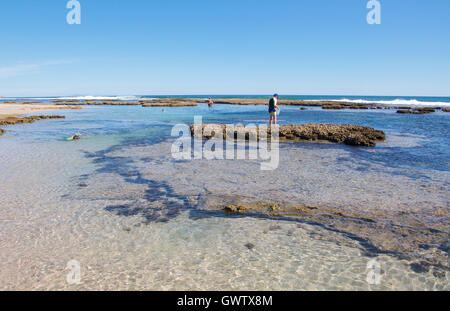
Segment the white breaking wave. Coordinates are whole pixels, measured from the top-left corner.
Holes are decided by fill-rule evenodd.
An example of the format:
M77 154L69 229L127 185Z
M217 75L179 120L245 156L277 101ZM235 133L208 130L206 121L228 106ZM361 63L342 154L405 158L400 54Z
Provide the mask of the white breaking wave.
M334 100L333 98L332 100L326 99L330 101L341 102L346 102L366 104L380 104L392 106L429 106L450 107L450 102L433 102L421 101L414 99L408 100L404 99L386 100L371 100L357 99L355 100L349 99L343 98L345 99L338 99ZM321 101L319 100L314 100L317 101Z

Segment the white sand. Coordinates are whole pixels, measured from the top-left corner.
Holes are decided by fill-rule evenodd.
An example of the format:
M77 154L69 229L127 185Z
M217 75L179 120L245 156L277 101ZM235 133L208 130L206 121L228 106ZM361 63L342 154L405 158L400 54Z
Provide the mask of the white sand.
M47 111L65 109L81 109L81 107L73 106L62 106L51 104L10 104L0 103L0 115L18 115L27 114L40 111Z

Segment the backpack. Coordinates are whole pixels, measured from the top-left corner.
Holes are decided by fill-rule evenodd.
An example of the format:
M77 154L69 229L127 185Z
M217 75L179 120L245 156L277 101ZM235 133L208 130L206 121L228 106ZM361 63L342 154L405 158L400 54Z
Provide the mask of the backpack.
M274 110L275 108L275 103L273 98L271 98L269 102L269 110Z

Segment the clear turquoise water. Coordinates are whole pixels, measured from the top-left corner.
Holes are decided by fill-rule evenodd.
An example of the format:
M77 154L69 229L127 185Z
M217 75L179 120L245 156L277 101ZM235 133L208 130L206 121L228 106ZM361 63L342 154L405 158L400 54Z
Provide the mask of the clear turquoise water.
M266 108L262 106L246 106L216 105L212 111L204 104L197 107L165 108L165 112L160 108L147 108L143 109L139 106L122 106L118 107L108 106L99 106L86 108L81 111L64 111L63 114L67 116L66 120L41 122L16 128L6 136L13 136L20 140L41 141L54 141L64 137L70 136L79 131L93 139L102 139L111 135L120 136L142 136L151 141L156 135L157 139L170 137L171 127L178 123L192 124L194 115L202 115L204 123L226 123L261 124L266 122L267 116ZM351 149L356 157L371 157L371 160L395 167L413 168L420 167L446 171L450 170L450 136L449 117L448 113L438 112L432 114L407 116L396 114L394 110L381 110L359 111L350 110L338 111L325 111L320 108L311 107L304 111L296 107L284 106L279 119L279 124L316 123L353 124L369 126L386 132L393 135L410 135L423 138L420 145L385 148L381 145L376 148L376 152L368 152L364 149ZM153 133L148 137L146 131Z
M450 163L449 113L440 112L424 115L399 115L393 110L352 110L326 111L316 108L281 107L280 123L327 123L363 125L385 130L388 140L374 148L357 148L335 144L305 143L281 145L281 167L271 175L263 175L252 161L197 161L180 163L172 160L170 152L172 126L178 123L192 124L194 115L202 115L204 123L267 123L266 107L260 106L215 105L213 110L202 104L196 107L163 108L143 108L139 106L88 106L79 111L63 110L54 113L66 115L65 120L43 120L33 124L12 126L0 139L1 196L0 211L1 230L0 259L4 264L0 277L1 289L74 289L65 282L66 261L76 258L84 269L84 282L76 289L372 289L448 289L448 271L436 278L433 269L423 274L410 270L411 261L385 255L379 256L384 272L384 282L374 287L365 281L367 257L348 238L309 224L295 224L277 219L229 218L204 212L197 207L205 193L285 200L320 205L354 206L364 212L382 211L391 212L406 209L429 223L435 221L446 227L446 218L433 218L432 209L449 209ZM67 142L62 139L80 131L83 139L77 142ZM243 246L247 241L257 245L253 253ZM279 230L268 230L272 226L280 226ZM262 231L270 232L262 239Z

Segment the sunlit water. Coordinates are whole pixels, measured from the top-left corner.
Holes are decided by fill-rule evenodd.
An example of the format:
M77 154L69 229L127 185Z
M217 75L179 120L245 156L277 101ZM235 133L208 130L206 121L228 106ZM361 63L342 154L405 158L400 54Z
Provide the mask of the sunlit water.
M197 107L173 108L111 107L107 106L87 107L80 111L56 111L67 116L65 120L43 120L33 124L12 126L0 139L0 289L62 289L245 290L324 290L415 289L448 290L448 223L450 172L449 116L442 112L426 115L399 115L390 110L352 111L324 111L315 107L304 111L296 107L282 107L280 123L299 123L318 122L367 125L386 131L388 139L374 148L358 148L334 144L312 143L280 144L280 167L272 172L261 171L259 161L249 160L175 161L171 155L171 128L176 123L192 123L194 115L202 115L204 122L229 123L264 123L267 116L266 107L217 105L211 112L205 104ZM285 201L330 207L345 211L355 211L386 224L386 230L361 232L361 236L375 242L392 238L388 224L392 222L406 225L416 221L442 233L444 244L424 246L424 251L404 257L395 254L368 254L355 237L330 229L329 223L317 224L291 219L248 216L230 216L205 206L232 195L254 200ZM77 260L81 266L81 284L69 284L66 278L69 271L66 267L69 260ZM371 271L367 265L374 258L382 265L378 284L369 284L367 278ZM411 268L411 264L435 256L441 265L421 271ZM82 132L82 141L68 142L61 138ZM392 242L402 246L403 240L395 236Z

